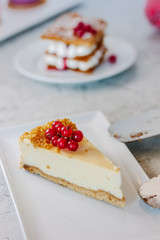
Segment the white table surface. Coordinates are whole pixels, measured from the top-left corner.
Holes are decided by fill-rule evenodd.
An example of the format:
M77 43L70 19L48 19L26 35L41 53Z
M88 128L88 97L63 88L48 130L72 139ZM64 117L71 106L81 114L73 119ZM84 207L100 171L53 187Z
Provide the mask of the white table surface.
M14 70L13 63L14 56L18 51L39 38L39 37L51 22L49 21L42 25L17 36L7 41L0 45L0 128L13 125L41 119L50 118L55 115L67 114L95 110L99 110L103 111L108 119L113 122L141 112L155 108L160 108L160 67L159 63L160 49L160 32L150 25L144 15L144 8L146 0L123 0L119 1L115 0L101 0L93 1L90 0L76 10L84 15L101 17L108 21L108 32L114 35L125 39L131 42L136 48L138 52L138 58L135 66L123 73L112 78L95 83L83 85L73 86L53 85L44 83L36 82L21 76ZM1 169L0 170L0 240L10 239L13 240L19 240L23 239L17 216ZM157 137L139 142L127 144L129 148L150 178L160 173L160 136Z

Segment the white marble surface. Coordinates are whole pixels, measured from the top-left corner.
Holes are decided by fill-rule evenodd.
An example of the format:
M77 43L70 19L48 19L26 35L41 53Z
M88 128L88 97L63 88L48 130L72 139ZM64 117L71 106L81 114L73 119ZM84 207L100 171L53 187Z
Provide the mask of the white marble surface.
M14 55L22 48L39 38L44 29L51 23L51 21L15 37L0 45L0 127L9 126L30 121L49 118L57 114L61 115L92 110L101 110L111 122L114 122L137 113L155 108L160 107L160 96L159 92L160 86L160 68L159 64L160 48L160 32L151 26L145 18L144 11L145 0L134 0L130 1L124 0L110 0L106 1L102 0L90 1L77 9L78 12L91 16L102 17L108 21L108 32L118 36L127 40L134 44L138 52L138 58L135 66L123 73L115 77L95 83L83 85L73 86L53 85L36 82L21 76L15 72L13 65ZM15 240L23 239L20 228L17 216L1 169L0 170L0 240L8 239ZM160 173L160 136L154 138L145 140L142 142L131 143L127 145L148 175L152 177Z

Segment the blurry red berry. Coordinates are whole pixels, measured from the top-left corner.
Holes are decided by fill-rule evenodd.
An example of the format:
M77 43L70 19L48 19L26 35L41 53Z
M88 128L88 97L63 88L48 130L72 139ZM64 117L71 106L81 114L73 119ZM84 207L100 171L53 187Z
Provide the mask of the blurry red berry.
M146 4L145 11L145 13L147 17L151 24L152 24L159 29L160 29L160 0L148 0Z
M114 55L110 55L108 58L108 60L111 64L116 62L117 61L117 57Z

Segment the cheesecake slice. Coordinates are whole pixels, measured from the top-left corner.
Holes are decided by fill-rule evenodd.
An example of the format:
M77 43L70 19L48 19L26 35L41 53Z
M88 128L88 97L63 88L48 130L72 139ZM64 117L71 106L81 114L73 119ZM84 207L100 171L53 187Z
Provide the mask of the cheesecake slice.
M69 188L75 191L96 199L103 200L120 207L125 207L125 200L121 188L121 176L120 169L117 167L105 156L85 137L83 135L81 131L77 130L76 126L68 119L59 120L56 126L56 122L52 121L42 126L37 127L28 132L25 133L20 137L19 142L21 154L21 167L32 173L40 174L43 177L49 180Z

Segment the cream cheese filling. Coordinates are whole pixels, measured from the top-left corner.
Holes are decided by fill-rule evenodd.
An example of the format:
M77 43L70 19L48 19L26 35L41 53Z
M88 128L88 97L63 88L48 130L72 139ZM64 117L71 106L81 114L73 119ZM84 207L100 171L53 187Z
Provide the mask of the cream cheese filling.
M38 168L45 173L51 176L63 179L78 186L97 191L98 190L102 190L107 192L111 194L122 200L123 196L121 189L121 175L119 169L112 170L112 167L105 167L99 166L93 162L89 161L80 160L75 156L71 157L66 155L60 154L53 151L42 148L36 148L32 145L28 139L24 139L26 140L20 141L20 146L22 157L22 164L26 164L30 166L33 166ZM115 165L110 162L109 164ZM107 158L106 161L110 161Z
M100 50L96 51L94 55L87 61L83 61L72 59L66 59L65 63L66 63L67 68L74 69L78 69L82 71L86 71L98 65L101 58L103 54L103 49L98 49ZM47 65L55 66L57 69L62 70L64 69L64 59L56 56L55 55L45 54L44 60Z
M89 47L82 45L77 46L73 44L68 45L61 41L57 41L51 40L52 41L48 41L48 46L46 50L51 54L55 54L59 57L64 58L62 57L73 58L80 56L85 56L89 55L96 49L97 45L95 44L90 47Z

